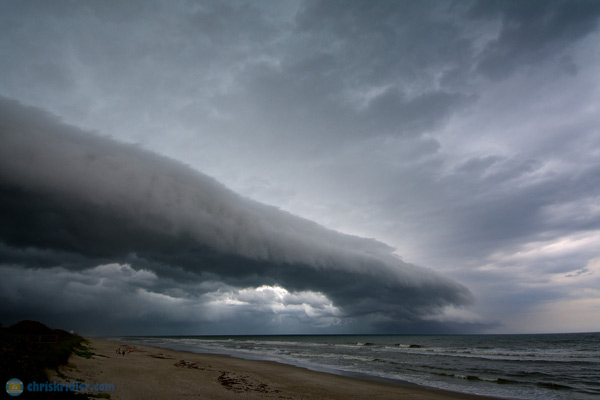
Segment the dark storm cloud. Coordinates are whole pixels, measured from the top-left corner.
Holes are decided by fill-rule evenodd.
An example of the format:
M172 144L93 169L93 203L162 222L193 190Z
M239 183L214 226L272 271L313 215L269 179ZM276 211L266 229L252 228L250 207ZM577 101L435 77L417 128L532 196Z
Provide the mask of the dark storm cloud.
M449 88L432 86L430 80L439 65L445 64L449 55L458 62L452 67L457 67L468 50L468 43L457 36L458 26L446 18L434 19L431 15L432 4L408 2L305 2L296 17L293 33L298 36L274 68L258 67L239 77L240 81L248 85L249 98L243 98L243 104L252 104L263 109L259 115L274 115L282 121L276 130L285 132L291 128L293 135L314 136L319 145L336 146L355 138L383 135L417 136L437 125L455 110L462 109L470 100L471 95ZM432 7L443 13L445 6ZM424 30L423 19L428 23ZM292 108L286 106L291 103L296 105Z
M313 44L322 51L328 51L341 56L345 71L344 78L359 86L366 84L377 85L398 82L398 78L420 84L430 83L424 78L436 70L436 66L455 67L469 54L469 42L460 35L461 26L452 18L452 3L435 2L387 1L370 2L366 1L345 2L341 1L310 1L305 3L297 18L297 29L307 35Z
M593 210L593 204L600 194L598 186L590 183L600 179L600 168L593 164L585 166L583 161L577 174L551 173L544 173L545 164L537 160L486 156L471 159L458 166L454 172L445 177L445 185L452 190L448 200L453 203L454 213L450 218L455 220L450 224L461 228L455 230L450 242L455 244L455 251L461 251L473 255L478 254L482 256L491 252L496 248L507 247L538 240L556 238L575 232L594 231L600 227L600 217ZM544 271L552 273L551 269L539 268L540 274ZM465 198L464 193L469 193L473 197ZM577 207L577 216L572 214ZM458 243L462 243L459 250Z
M400 325L418 321L424 316L438 314L446 307L470 302L470 293L465 287L430 270L405 263L392 254L393 249L377 241L340 234L298 217L238 196L214 180L179 163L128 145L121 144L60 123L48 114L4 98L1 102L1 212L2 264L35 268L61 267L82 275L93 265L121 263L152 271L164 279L187 281L192 277L199 283L213 281L237 288L258 287L262 285L280 286L294 294L310 291L324 294L347 318L380 315Z
M554 57L573 43L591 33L597 28L600 15L600 2L593 0L569 0L539 1L498 0L477 2L469 12L470 16L481 18L500 18L501 28L497 38L491 42L483 52L478 68L484 75L494 78L503 78L511 74L515 69L531 65L538 65L547 58Z
M19 91L33 81L43 82L29 97L37 98L65 89L71 90L78 101L67 104L56 102L45 106L63 110L85 120L92 104L103 113L102 123L107 131L120 131L138 141L148 134L127 133L125 128L133 123L124 110L142 120L151 120L152 135L162 136L169 126L160 122L172 119L175 126L203 128L212 139L206 142L245 141L250 136L260 148L276 148L294 160L298 155L293 149L310 153L325 152L357 138L388 135L413 137L437 127L451 115L471 103L474 97L459 84L432 84L432 79L441 83L450 81L442 76L466 68L472 54L470 42L461 33L462 28L451 13L455 8L450 4L431 2L307 2L274 4L182 3L167 11L161 2L143 2L135 13L130 5L118 13L112 3L88 3L73 7L72 3L58 2L51 6L30 7L9 2L4 13L5 27L14 36L0 47L8 50L5 55L10 66L4 70L8 92ZM52 44L41 45L42 38Z
M451 112L467 101L467 96L456 93L450 93L441 91L425 93L408 100L406 96L396 90L390 90L376 97L369 103L365 118L371 122L368 131L386 134L418 135L435 127L442 123Z
M296 236L279 230L268 246L261 241L273 226L296 226L298 220L259 205L243 203L257 218L230 218L220 206L203 213L190 212L195 203L179 193L198 179L228 198L215 182L199 174L176 185L154 166L167 161L138 150L145 149L182 162L217 179L241 194L342 231L379 239L394 246L404 259L445 271L469 286L479 299L471 310L486 316L502 315L509 325L520 318L504 312L522 299L521 315L531 311L554 295L558 303L587 292L592 305L596 291L587 291L598 272L598 174L598 1L235 1L113 1L89 2L0 1L0 94L49 111L85 131L98 131L141 148L118 146L120 153L101 140L89 140L99 154L128 154L110 164L117 175L128 175L121 165L139 165L144 174L130 173L124 184L99 185L106 175L96 173L109 157L81 157L82 172L91 178L78 180L69 167L53 163L53 188L19 184L19 180L2 180L2 207L15 210L14 215L5 214L3 258L13 266L23 262L49 270L59 265L78 283L84 270L115 264L150 271L160 277L148 291L166 296L161 301L215 302L218 312L244 309L249 321L265 322L250 310L286 310L299 323L310 314L328 310L320 325L334 324L341 312L319 297L309 309L273 300L277 281L295 293L311 287L324 293L348 315L368 309L375 295L361 303L351 298L361 287L336 290L323 281L309 286L318 264L326 277L340 264L339 282L359 276L375 285L390 261L391 249L375 242L332 245L308 227ZM394 311L376 301L380 313L366 318L373 327L415 318L408 310ZM421 323L449 323L452 315L476 329L476 317L448 308ZM238 298L250 298L244 286L270 286L248 304ZM181 283L198 281L216 283L214 287L183 291ZM374 256L377 260L373 275L363 274ZM349 249L360 254L341 264ZM215 214L235 223L214 223ZM202 204L213 204L218 197L203 197ZM123 188L145 195L142 202ZM79 229L82 220L98 229ZM291 242L312 248L307 253ZM32 172L25 183L41 175Z

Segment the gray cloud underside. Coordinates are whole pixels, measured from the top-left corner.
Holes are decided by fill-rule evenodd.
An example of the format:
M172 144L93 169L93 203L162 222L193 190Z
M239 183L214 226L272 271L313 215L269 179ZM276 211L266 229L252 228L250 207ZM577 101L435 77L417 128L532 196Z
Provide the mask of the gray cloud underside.
M3 97L0 112L0 219L0 260L2 264L44 269L60 267L73 271L82 271L101 264L126 263L137 269L145 269L173 282L199 282L196 291L203 291L201 282L218 282L238 288L278 285L293 292L312 291L327 296L346 318L380 314L388 321L417 322L424 316L439 313L444 307L465 305L471 301L471 295L465 287L430 270L405 263L392 253L393 249L378 241L341 234L272 207L238 196L213 179L173 160L66 125L40 110L23 106Z
M93 2L10 0L0 2L0 93L48 111L87 131L98 131L180 161L211 176L241 194L342 231L390 242L404 258L446 273L466 284L479 300L470 310L490 320L505 322L504 332L543 330L597 330L596 317L598 240L600 233L598 147L598 27L600 4L597 0L351 1L163 1ZM53 272L72 282L88 282L98 263L117 261L160 273L151 290L161 293L179 290L182 281L221 282L200 292L238 293L211 271L199 276L187 263L198 239L188 231L193 222L182 215L188 229L168 221L173 215L146 213L143 230L135 222L111 235L115 244L95 240L111 230L74 234L62 228L43 239L56 241L54 248L2 244L7 260L29 259L29 265L44 265L44 273L30 275L20 270L6 270L10 286L31 294ZM113 198L113 208L97 203L94 213L72 198L65 221L100 219L99 226L122 212ZM25 197L34 205L32 190L6 182L6 205ZM565 301L572 305L563 315L579 315L580 325L556 316L552 307ZM50 211L66 203L50 190L41 201ZM258 275L238 279L231 274L226 280L233 285L259 284ZM250 248L246 262L259 260L261 250L249 242L233 246ZM235 255L203 245L204 259ZM165 241L153 226L162 224L176 238ZM79 302L84 289L72 291L71 302ZM127 299L105 287L104 297ZM185 289L185 299L206 300ZM548 307L550 318L537 313L541 305ZM146 248L144 254L126 251L135 246ZM62 223L46 215L49 223L58 228ZM310 252L321 265L323 252ZM35 235L21 232L23 244ZM118 267L110 285L118 287ZM570 301L579 296L589 298L577 304ZM388 259L383 246L376 256ZM358 254L371 245L356 245ZM93 257L72 248L95 252Z

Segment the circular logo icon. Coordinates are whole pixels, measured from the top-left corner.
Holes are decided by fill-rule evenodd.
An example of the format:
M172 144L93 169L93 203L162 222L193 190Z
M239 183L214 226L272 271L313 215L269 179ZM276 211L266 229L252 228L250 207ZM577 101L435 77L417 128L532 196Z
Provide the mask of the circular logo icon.
M21 380L17 379L10 379L6 384L6 392L11 396L17 396L23 393L23 383Z

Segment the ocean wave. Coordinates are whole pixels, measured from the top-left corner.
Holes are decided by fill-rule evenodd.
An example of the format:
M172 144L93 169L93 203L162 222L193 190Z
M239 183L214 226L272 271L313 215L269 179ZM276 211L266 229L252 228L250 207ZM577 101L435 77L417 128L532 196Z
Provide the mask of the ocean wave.
M600 351L590 343L585 345L573 340L561 342L550 336L538 335L513 337L499 336L482 337L464 336L362 336L361 337L333 336L308 336L274 337L270 339L263 337L215 337L137 338L145 344L202 352L224 353L244 357L266 359L317 369L321 368L400 380L444 389L509 398L555 400L588 399L589 394L600 395ZM599 344L600 337L593 337L593 344Z

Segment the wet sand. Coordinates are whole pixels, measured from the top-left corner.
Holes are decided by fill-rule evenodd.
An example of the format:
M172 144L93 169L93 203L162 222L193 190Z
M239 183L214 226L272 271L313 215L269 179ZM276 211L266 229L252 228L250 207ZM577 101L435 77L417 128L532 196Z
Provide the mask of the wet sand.
M492 398L439 390L416 386L368 380L308 370L303 368L269 361L247 360L224 355L202 354L129 344L132 351L124 356L115 354L117 348L125 349L128 343L116 342L99 339L90 339L92 350L96 355L89 359L72 354L68 364L60 369L63 379L56 374L51 375L50 381L64 382L76 380L90 384L114 384L114 391L95 392L96 396L107 392L112 400L127 399L299 399L370 399L401 399L405 400L420 399L442 400L461 399L483 400Z

